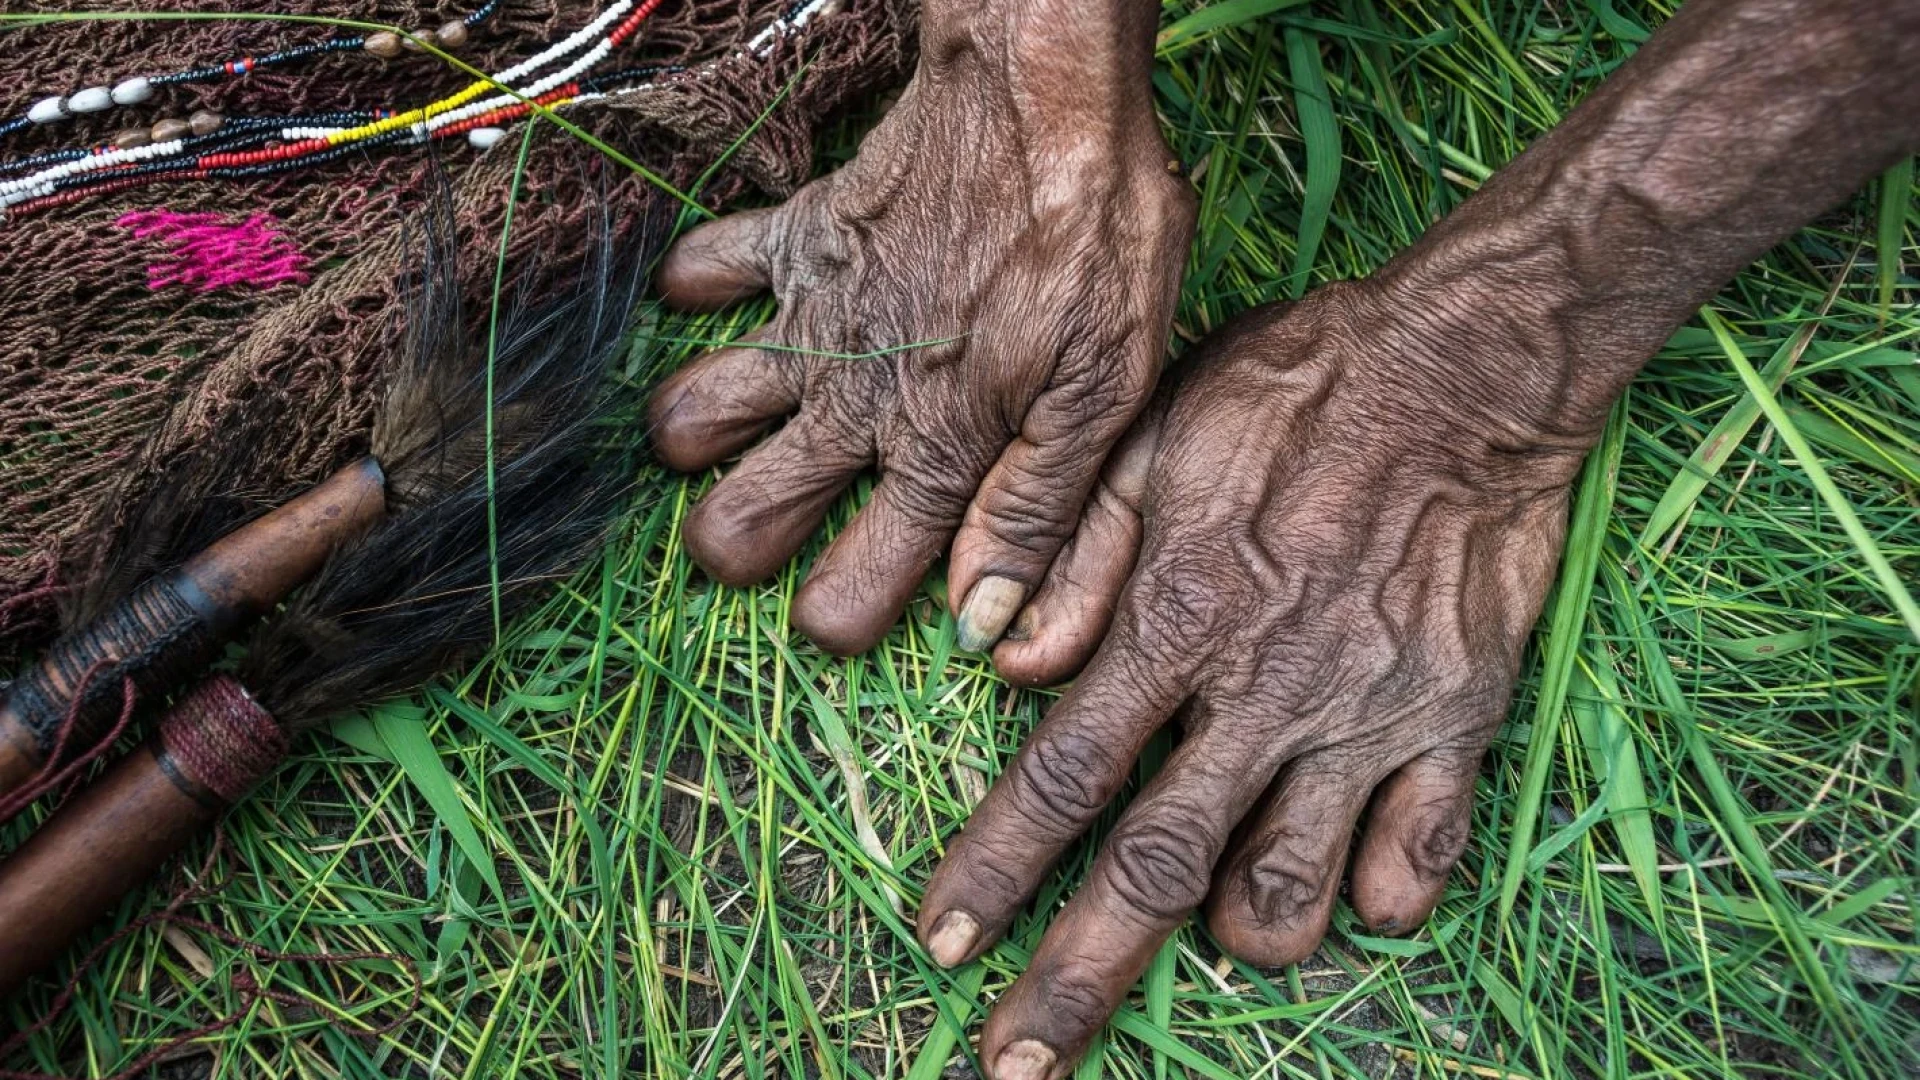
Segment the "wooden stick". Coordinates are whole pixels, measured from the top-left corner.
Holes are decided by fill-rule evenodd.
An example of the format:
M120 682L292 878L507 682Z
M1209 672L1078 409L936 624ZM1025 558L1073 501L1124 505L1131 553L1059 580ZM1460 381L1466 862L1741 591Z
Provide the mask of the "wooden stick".
M330 553L380 519L385 512L384 473L371 457L355 462L284 505L225 536L172 572L152 579L87 626L64 637L14 683L0 709L0 799L24 785L45 769L71 716L65 736L67 749L86 748L99 740L122 708L122 678L131 678L136 696L143 699L172 690L212 660L234 629L270 609L321 566Z
M229 676L212 676L169 709L153 739L122 759L52 817L0 866L0 1000L7 998L66 951L70 944L214 821L284 757L287 739L276 722Z

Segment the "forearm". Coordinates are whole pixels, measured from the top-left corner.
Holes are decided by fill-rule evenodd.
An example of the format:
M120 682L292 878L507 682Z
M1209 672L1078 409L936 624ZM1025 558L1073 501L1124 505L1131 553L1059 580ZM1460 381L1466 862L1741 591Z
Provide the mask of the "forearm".
M1482 326L1481 333L1516 335L1540 369L1508 373L1549 430L1593 431L1620 388L1673 331L1745 264L1920 145L1920 111L1913 93L1920 66L1920 5L1906 0L1692 0L1609 81L1385 272L1442 304L1458 304L1458 318L1486 321L1488 310L1537 309L1514 327Z

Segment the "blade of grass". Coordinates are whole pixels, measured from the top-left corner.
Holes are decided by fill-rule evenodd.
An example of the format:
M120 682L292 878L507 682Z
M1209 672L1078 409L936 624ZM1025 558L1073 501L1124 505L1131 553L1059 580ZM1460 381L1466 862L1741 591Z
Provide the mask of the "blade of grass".
M391 702L370 711L370 722L399 768L430 805L474 870L480 874L497 896L502 886L495 872L492 855L473 824L459 785L446 767L427 731L427 714L417 706Z
M1263 18L1276 12L1305 4L1308 0L1220 0L1199 8L1162 30L1157 38L1156 47L1162 56L1193 44L1206 35L1230 29L1244 23Z
M1292 81L1295 91L1294 104L1306 151L1306 172L1294 266L1288 282L1288 295L1297 299L1304 291L1330 217L1334 197L1339 185L1342 155L1339 130L1321 60L1319 38L1298 28L1288 27L1284 35Z
M1881 326L1886 326L1891 314L1893 296L1902 267L1901 259L1907 222L1912 213L1916 158L1909 156L1881 176L1877 237L1878 284L1878 319Z
M1762 414L1758 399L1749 393L1737 400L1702 441L1662 495L1636 541L1641 548L1651 551L1664 535L1680 523L1709 483L1733 455ZM1816 328L1815 324L1808 323L1770 358L1762 374L1767 384L1776 390L1782 385L1810 341Z
M1586 621L1615 492L1624 440L1625 403L1616 408L1599 443L1584 465L1574 503L1559 583L1552 597L1540 689L1532 715L1532 723L1510 835L1509 853L1499 892L1499 917L1504 926L1508 922L1524 878L1544 795L1551 750L1560 725L1571 680L1584 639Z
M1920 609L1874 538L1866 530L1855 511L1836 486L1810 444L1733 341L1723 321L1710 309L1703 309L1703 317L1725 350L1727 358L1762 410L1792 450L1802 470L1845 531L1916 642L1920 642Z

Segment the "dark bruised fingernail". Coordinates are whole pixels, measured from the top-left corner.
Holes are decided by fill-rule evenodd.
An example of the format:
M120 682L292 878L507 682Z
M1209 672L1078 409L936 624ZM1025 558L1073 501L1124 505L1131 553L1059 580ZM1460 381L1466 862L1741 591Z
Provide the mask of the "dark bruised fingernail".
M977 920L966 911L954 910L941 915L928 938L928 951L942 967L953 967L963 962L972 951L980 936L981 927Z
M1381 921L1373 927L1375 932L1386 935L1394 935L1402 930L1402 923L1396 918L1390 917Z
M1046 1080L1058 1058L1053 1050L1037 1040L1025 1039L1013 1043L1003 1049L995 1060L993 1080Z
M1032 605L1022 609L1019 615L1005 634L1003 640L1020 642L1032 640L1036 627L1036 617Z
M973 652L985 651L998 641L1025 601L1028 589L1024 584L1005 577L990 575L981 578L971 589L959 614L957 642L961 649Z

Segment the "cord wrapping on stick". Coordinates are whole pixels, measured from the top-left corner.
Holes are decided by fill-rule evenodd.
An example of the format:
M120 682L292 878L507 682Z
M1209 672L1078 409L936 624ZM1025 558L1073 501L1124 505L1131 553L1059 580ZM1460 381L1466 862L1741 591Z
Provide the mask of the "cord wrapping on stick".
M185 789L204 801L210 797L227 806L238 802L285 758L289 747L287 736L275 719L232 677L218 674L203 681L175 705L158 728L162 767L173 769L175 781L185 781Z
M118 679L86 679L87 673L103 663L129 676L141 697L175 685L203 661L214 643L202 613L181 594L174 581L164 575L149 581L92 623L54 644L41 664L31 668L10 687L9 707L13 718L33 735L41 757L49 761L63 736L70 741L88 741L97 736L100 725L113 715Z

